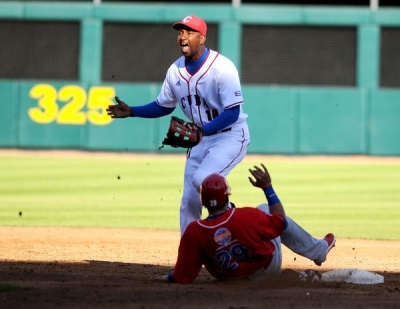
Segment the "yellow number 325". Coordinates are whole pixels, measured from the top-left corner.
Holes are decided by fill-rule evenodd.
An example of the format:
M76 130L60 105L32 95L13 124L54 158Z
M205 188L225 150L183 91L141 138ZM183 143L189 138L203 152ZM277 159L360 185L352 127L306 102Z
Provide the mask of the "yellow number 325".
M42 124L48 124L55 121L60 124L75 125L83 125L88 121L95 125L106 125L114 121L105 111L108 106L113 104L112 100L115 95L115 89L111 87L94 87L90 88L88 97L83 87L72 85L67 85L61 88L58 92L52 85L46 84L38 84L31 88L29 94L31 98L38 100L38 106L28 109L28 115L34 122ZM56 101L65 102L61 107Z

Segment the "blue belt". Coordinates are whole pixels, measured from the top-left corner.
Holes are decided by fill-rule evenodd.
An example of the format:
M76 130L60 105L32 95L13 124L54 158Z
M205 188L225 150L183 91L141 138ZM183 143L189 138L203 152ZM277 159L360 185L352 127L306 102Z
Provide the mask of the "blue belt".
M232 130L232 128L227 128L222 130L209 134L208 136L214 135L220 133L227 132Z

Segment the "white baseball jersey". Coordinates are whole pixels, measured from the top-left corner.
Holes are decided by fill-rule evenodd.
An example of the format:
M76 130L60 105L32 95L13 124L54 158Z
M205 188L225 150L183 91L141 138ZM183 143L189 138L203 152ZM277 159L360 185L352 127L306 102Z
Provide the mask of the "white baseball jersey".
M191 75L185 68L185 56L181 57L172 64L168 70L157 101L160 106L174 108L179 104L182 110L188 118L198 126L203 126L215 118L225 110L244 103L241 88L239 76L236 68L232 62L227 58L215 51L211 50L205 62L195 74ZM241 108L238 120L231 126L232 128L246 121L247 116Z
M236 122L218 132L203 137L200 143L188 151L185 165L183 194L181 202L180 215L181 235L190 222L201 218L202 205L200 200L199 189L204 178L210 174L217 173L226 176L245 157L250 139L247 123L247 117L242 108L243 100L238 72L233 63L227 58L215 51L210 50L205 61L195 74L191 75L185 67L185 57L181 57L172 64L168 70L161 90L156 100L160 106L174 108L179 105L186 116L198 126L203 126L212 121L226 109L236 106L240 106L240 113Z

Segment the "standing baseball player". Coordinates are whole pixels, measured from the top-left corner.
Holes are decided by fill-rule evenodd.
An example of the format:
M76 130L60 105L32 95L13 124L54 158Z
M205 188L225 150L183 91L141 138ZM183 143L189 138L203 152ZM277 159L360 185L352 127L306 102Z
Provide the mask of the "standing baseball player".
M225 178L218 174L212 174L205 178L201 186L201 196L202 204L207 208L209 215L206 219L191 222L181 238L178 253L177 262L169 274L156 278L160 280L181 283L190 283L194 281L202 267L203 264L211 275L220 280L231 280L241 278L248 278L255 281L271 276L278 275L281 271L282 257L281 242L291 250L313 261L319 266L326 260L328 252L335 245L336 239L332 233L328 233L324 239L317 239L313 237L285 214L284 208L272 186L272 180L266 167L261 163L262 168L256 166L249 170L254 179L249 177L250 182L254 186L262 189L269 204L263 204L258 207L229 208L229 202L230 188Z
M201 218L202 207L199 196L199 188L205 177L214 173L226 176L245 157L250 140L249 129L246 121L247 116L243 111L244 101L237 69L229 59L205 46L207 30L207 26L203 19L196 16L190 15L171 26L178 31L177 40L182 56L173 63L168 70L160 92L155 101L141 106L129 106L116 96L117 105L110 105L107 110L108 114L113 118L137 117L146 118L157 118L171 114L178 105L187 117L199 130L197 145L188 149L184 175L184 186L180 209L180 229L182 235L190 222Z

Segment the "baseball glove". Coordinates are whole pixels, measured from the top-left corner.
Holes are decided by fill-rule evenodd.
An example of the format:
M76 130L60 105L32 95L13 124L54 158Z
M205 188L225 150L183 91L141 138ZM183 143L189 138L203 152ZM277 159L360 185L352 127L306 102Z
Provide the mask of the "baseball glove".
M160 148L161 149L165 145L169 145L175 148L190 148L196 146L200 142L203 135L203 131L202 128L197 126L193 123L185 121L184 120L174 116L172 116L166 138L165 137Z

